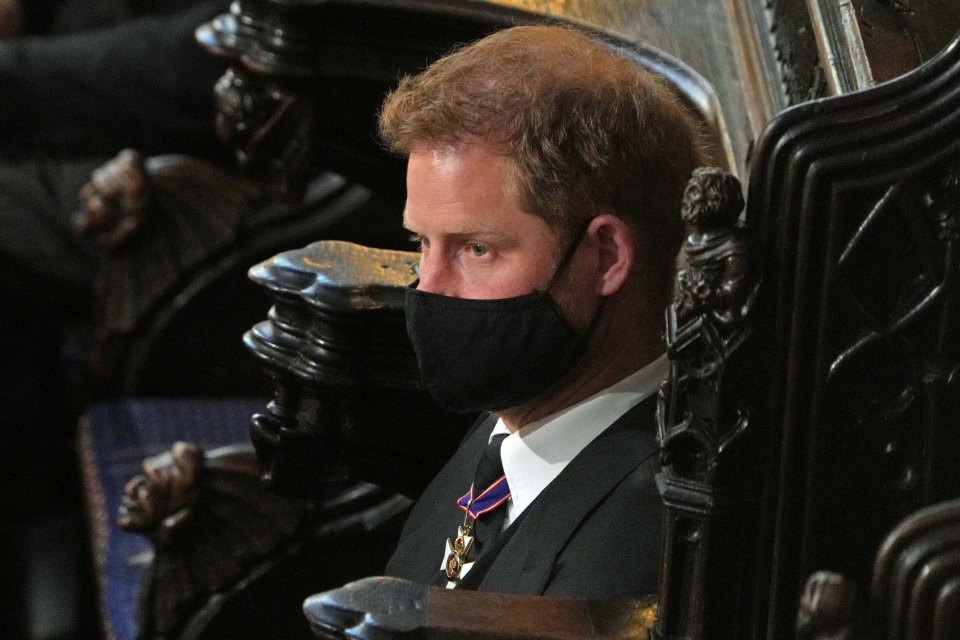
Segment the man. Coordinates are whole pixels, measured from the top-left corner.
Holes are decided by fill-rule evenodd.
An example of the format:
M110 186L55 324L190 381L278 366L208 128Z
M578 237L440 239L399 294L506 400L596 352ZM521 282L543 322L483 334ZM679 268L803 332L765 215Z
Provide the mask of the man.
M394 151L408 155L405 224L422 247L418 283L407 297L408 328L425 384L440 404L452 410L487 412L414 507L387 574L446 587L593 597L639 595L655 591L659 562L660 499L653 480L658 463L654 416L656 390L667 372L661 330L681 234L680 201L685 182L700 161L694 125L682 105L661 80L580 31L563 27L539 26L506 29L445 57L418 76L404 79L386 101L380 119L382 137ZM475 477L488 465L494 470L487 480Z

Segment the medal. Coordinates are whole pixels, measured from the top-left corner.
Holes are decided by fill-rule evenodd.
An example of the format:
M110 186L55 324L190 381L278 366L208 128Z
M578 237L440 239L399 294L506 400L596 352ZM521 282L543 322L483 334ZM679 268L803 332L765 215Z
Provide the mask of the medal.
M459 583L464 567L468 562L467 558L475 543L474 530L474 525L480 516L499 507L510 498L510 491L505 476L501 475L498 479L479 495L474 496L474 489L472 485L469 491L457 500L458 507L466 512L464 518L463 524L459 526L456 538L446 540L447 552L444 568L447 579L455 583Z
M445 565L445 572L448 579L454 582L459 582L462 570L468 555L474 544L474 538L472 535L472 527L466 524L458 528L458 536L452 541L448 537L447 542L448 555Z

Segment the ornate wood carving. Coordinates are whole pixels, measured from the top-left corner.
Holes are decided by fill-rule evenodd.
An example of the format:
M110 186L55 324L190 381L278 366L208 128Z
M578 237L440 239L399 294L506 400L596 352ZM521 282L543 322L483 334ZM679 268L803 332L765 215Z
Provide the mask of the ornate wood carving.
M209 164L186 156L158 156L144 159L125 153L103 168L85 191L85 208L78 216L78 225L117 242L98 276L96 298L99 318L93 369L102 388L129 393L268 393L255 363L245 352L238 337L262 316L269 303L243 277L248 266L280 249L325 232L393 247L407 240L399 224L387 225L384 220L400 219L400 201L379 198L366 189L330 172L314 174L306 201L297 205L281 203L272 189Z
M235 635L244 625L257 624L256 616L274 620L283 615L275 631L281 634L302 629L297 614L297 602L315 589L331 586L381 567L397 534L397 524L411 501L373 485L353 482L329 483L308 502L275 495L260 480L256 456L250 446L240 445L220 448L205 453L193 444L178 442L167 452L144 461L142 474L130 480L117 517L121 528L149 536L156 547L139 592L139 638L180 638L184 640ZM227 603L279 598L286 602L265 602L254 612L232 610ZM352 550L355 545L378 545L358 553Z
M238 242L245 214L262 203L262 190L250 181L234 176L207 162L176 154L142 159L133 151L124 151L96 172L81 192L82 207L75 217L76 226L110 246L110 255L98 274L96 284L97 332L91 366L99 385L104 389L128 391L150 386L147 360L157 354L150 350L170 319L163 311L177 293L185 304L184 281L190 275L196 288L204 279L200 274ZM208 371L208 386L194 385L193 392L218 388L215 379L222 382L233 379L228 372L215 372L212 366ZM255 389L251 384L234 388Z
M275 380L275 394L265 413L254 416L252 435L267 483L279 491L307 494L333 481L357 475L415 496L449 456L473 417L442 412L420 386L418 367L407 335L403 311L404 289L416 278L417 253L374 249L337 241L321 241L299 250L282 253L250 270L252 279L270 292L275 302L268 319L256 325L244 338L248 347L265 366Z
M306 511L304 503L271 495L259 482L256 461L249 447L225 447L205 454L192 444L177 442L168 452L143 461L143 473L128 481L117 521L123 529L148 535L155 543L155 552L141 588L140 599L141 637L163 637L181 630L192 614L214 594L225 590L258 563L263 561L297 530Z
M755 326L769 350L763 386L771 427L770 460L762 486L766 487L757 556L751 559L755 592L759 595L752 623L756 636L772 637L795 620L795 601L805 578L820 569L838 572L863 589L883 534L918 507L960 494L955 464L960 448L958 386L958 260L956 251L957 167L960 147L960 50L956 43L937 58L907 76L869 91L804 105L785 112L772 123L758 145L751 181L747 220L755 225L770 256L769 284L775 295Z
M759 281L757 259L747 231L738 223L744 204L740 182L733 175L714 168L698 168L694 172L685 190L681 215L690 232L682 245L687 267L678 274L678 297L668 312L668 333L677 338L691 322L703 317L712 325L717 334L726 337L737 335L735 342L743 341L736 333L747 319L758 289ZM725 351L732 352L735 347L726 347Z
M877 556L871 588L871 602L866 637L888 640L913 639L947 640L956 637L960 631L960 500L950 500L918 511L898 525L885 540Z
M124 149L111 160L93 172L90 181L81 187L79 194L81 209L73 217L74 226L79 233L92 235L98 242L111 249L116 249L132 237L142 224L146 214L146 203L148 192L146 168L142 156L133 149Z
M237 165L248 175L256 179L271 196L290 202L298 202L302 197L309 181L323 171L316 163L312 139L315 134L315 116L309 96L296 92L273 79L248 73L238 66L228 69L215 85L214 92L217 103L216 128L218 138L234 150Z
M800 599L797 627L798 640L854 640L862 629L861 623L863 600L862 594L855 584L835 572L818 571L808 579Z
M764 0L769 11L771 27L770 32L773 39L777 58L780 63L781 78L790 105L798 104L826 95L826 82L811 25L806 3L789 0Z
M402 193L404 165L378 145L374 131L375 117L385 92L403 75L416 73L455 45L477 39L498 28L535 22L564 20L490 3L477 4L431 0L326 0L238 0L231 4L230 11L198 29L196 38L211 52L234 59L233 70L220 83L221 108L230 115L221 119L222 133L230 135L244 163L261 167L283 156L338 172L376 188ZM644 44L608 34L602 36L637 62L667 76L703 122L714 164L735 165L728 132L711 86L686 64ZM276 122L255 117L256 111L276 112ZM239 131L229 122L238 118L251 121ZM299 143L286 147L292 130L298 131ZM268 132L278 125L283 135L258 133L261 126Z
M659 638L730 638L738 602L740 580L735 561L748 542L747 528L749 505L756 501L745 470L754 451L750 445L756 408L752 388L756 381L750 363L751 310L760 285L760 261L747 231L737 222L744 204L740 183L735 177L715 168L696 169L684 194L682 214L690 232L683 246L687 267L679 273L677 299L667 311L666 335L672 370L660 393L658 417L659 436L663 450L663 470L657 481L666 506L659 611L655 636Z
M156 156L144 160L131 151L124 151L95 173L91 181L80 191L84 206L77 217L77 225L91 232L104 234L104 241L114 248L116 259L107 264L100 281L104 331L130 332L137 321L182 275L184 268L195 267L210 255L235 241L240 219L245 209L260 202L263 193L255 184L228 174L209 163L185 156ZM138 287L138 296L133 305L123 295L132 287ZM179 229L185 238L170 238L170 229ZM149 254L150 266L138 264L142 254ZM134 263L137 267L135 274L130 271ZM130 282L130 278L139 278L139 282Z
M883 542L875 560L869 594L869 604L865 607L860 588L851 580L836 572L818 572L809 578L803 595L798 623L798 636L804 640L948 640L960 634L960 500L954 499L921 509L907 517L890 532Z

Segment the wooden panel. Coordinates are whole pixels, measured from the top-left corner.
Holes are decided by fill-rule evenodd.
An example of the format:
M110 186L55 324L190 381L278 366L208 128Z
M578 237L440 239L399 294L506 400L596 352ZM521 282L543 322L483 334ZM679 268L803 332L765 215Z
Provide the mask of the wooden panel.
M960 418L956 372L960 363L958 291L958 167L960 151L960 52L955 46L915 72L875 89L797 107L776 119L758 146L757 169L752 175L747 219L757 222L769 259L772 305L758 329L769 333L771 459L765 483L767 519L757 564L757 594L770 593L768 620L757 623L771 631L794 624L797 597L805 577L820 569L837 570L863 585L882 537L899 520L922 505L959 494L954 466L960 447L955 426Z

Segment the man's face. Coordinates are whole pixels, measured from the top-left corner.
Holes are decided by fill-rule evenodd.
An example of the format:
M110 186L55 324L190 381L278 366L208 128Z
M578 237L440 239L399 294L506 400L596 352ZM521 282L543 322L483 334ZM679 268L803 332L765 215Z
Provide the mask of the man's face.
M407 199L403 223L421 243L420 280L418 289L447 296L478 299L496 299L527 294L545 288L552 275L561 251L558 238L543 219L520 210L510 187L510 160L488 144L476 143L445 147L423 145L416 147L410 154L407 172Z

